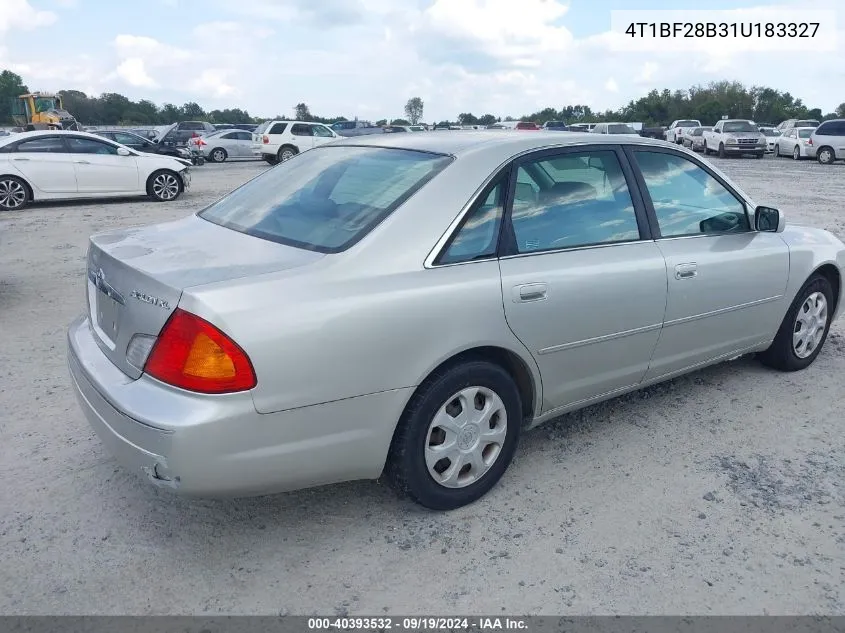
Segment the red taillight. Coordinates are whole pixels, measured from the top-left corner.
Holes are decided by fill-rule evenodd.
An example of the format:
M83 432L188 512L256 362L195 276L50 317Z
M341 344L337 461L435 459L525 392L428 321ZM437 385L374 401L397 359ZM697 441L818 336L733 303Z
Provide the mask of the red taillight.
M264 135L262 139L263 144L269 144L269 137L266 135Z
M247 355L235 342L213 325L197 316L177 308L166 323L147 360L144 371L153 377L173 386L200 393L217 394L245 391L255 387L257 381L252 365Z
M812 146L813 145L812 138L810 138L806 141L806 145L807 144Z

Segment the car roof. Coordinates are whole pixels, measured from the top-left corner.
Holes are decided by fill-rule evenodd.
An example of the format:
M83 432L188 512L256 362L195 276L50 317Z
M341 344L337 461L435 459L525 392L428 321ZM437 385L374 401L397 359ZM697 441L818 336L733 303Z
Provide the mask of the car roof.
M109 142L109 139L105 139L97 134L87 132L68 130L38 130L22 132L9 137L5 137L0 141L0 145L10 144L12 142L48 136L62 135L67 136L75 136L93 139L93 140Z
M346 138L330 143L334 146L354 146L404 149L451 155L457 157L479 151L487 151L501 155L503 161L516 154L537 149L574 146L580 145L617 144L621 142L619 138L587 133L572 133L563 137L558 133L540 131L529 135L517 134L504 134L493 131L479 131L473 130L448 132L428 135L372 135ZM627 137L623 143L675 147L675 145L664 141L639 137Z

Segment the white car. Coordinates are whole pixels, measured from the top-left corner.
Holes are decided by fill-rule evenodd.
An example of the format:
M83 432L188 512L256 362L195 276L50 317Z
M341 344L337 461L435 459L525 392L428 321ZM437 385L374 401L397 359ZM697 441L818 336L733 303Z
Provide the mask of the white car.
M602 122L595 125L589 133L598 134L607 134L623 136L634 136L639 137L640 135L630 124L621 122Z
M666 131L664 136L667 141L679 144L683 144L683 136L685 128L693 129L701 126L701 122L698 120L677 120L672 122L672 123Z
M812 145L811 137L816 127L793 127L787 129L785 133L778 137L774 146L774 153L775 157L791 157L795 160L799 160L807 158L811 158L815 156Z
M87 198L109 198L147 195L157 201L172 201L190 187L190 162L179 158L139 152L91 133L64 131L33 131L0 138L0 211L19 210L32 201Z
M276 120L263 123L253 133L252 152L254 156L259 157L272 165L289 159L297 154L317 146L337 139L341 137L327 126L319 123L296 121L287 121Z

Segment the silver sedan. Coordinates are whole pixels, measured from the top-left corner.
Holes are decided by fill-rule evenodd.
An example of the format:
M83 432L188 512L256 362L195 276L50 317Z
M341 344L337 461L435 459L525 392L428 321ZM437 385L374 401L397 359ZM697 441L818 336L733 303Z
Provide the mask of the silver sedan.
M196 142L202 153L209 162L223 162L230 158L255 158L252 151L253 135L249 132L236 129L226 129L200 137Z
M589 134L469 132L457 135L377 135L344 140L304 152L256 178L200 212L178 221L93 236L89 245L85 313L69 326L69 367L81 407L97 434L122 463L157 486L194 496L254 495L355 479L385 477L400 491L430 509L452 509L474 501L493 488L508 467L522 432L560 414L747 353L757 353L766 365L786 372L807 368L820 353L832 321L840 314L845 245L827 230L786 226L783 212L757 204L724 174L688 150L650 139Z

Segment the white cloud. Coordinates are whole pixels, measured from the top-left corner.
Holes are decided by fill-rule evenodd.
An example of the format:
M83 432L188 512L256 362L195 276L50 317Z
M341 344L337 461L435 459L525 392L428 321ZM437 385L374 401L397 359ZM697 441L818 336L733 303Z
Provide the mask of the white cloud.
M57 20L57 16L54 12L36 9L26 0L0 0L0 35L8 31L17 30L30 30L54 24Z
M126 59L117 67L116 72L118 76L131 86L153 88L157 87L156 83L149 75L146 69L144 59L137 57L131 57Z
M607 91L615 93L619 92L619 88L618 84L615 79L611 77L607 81L604 86Z

